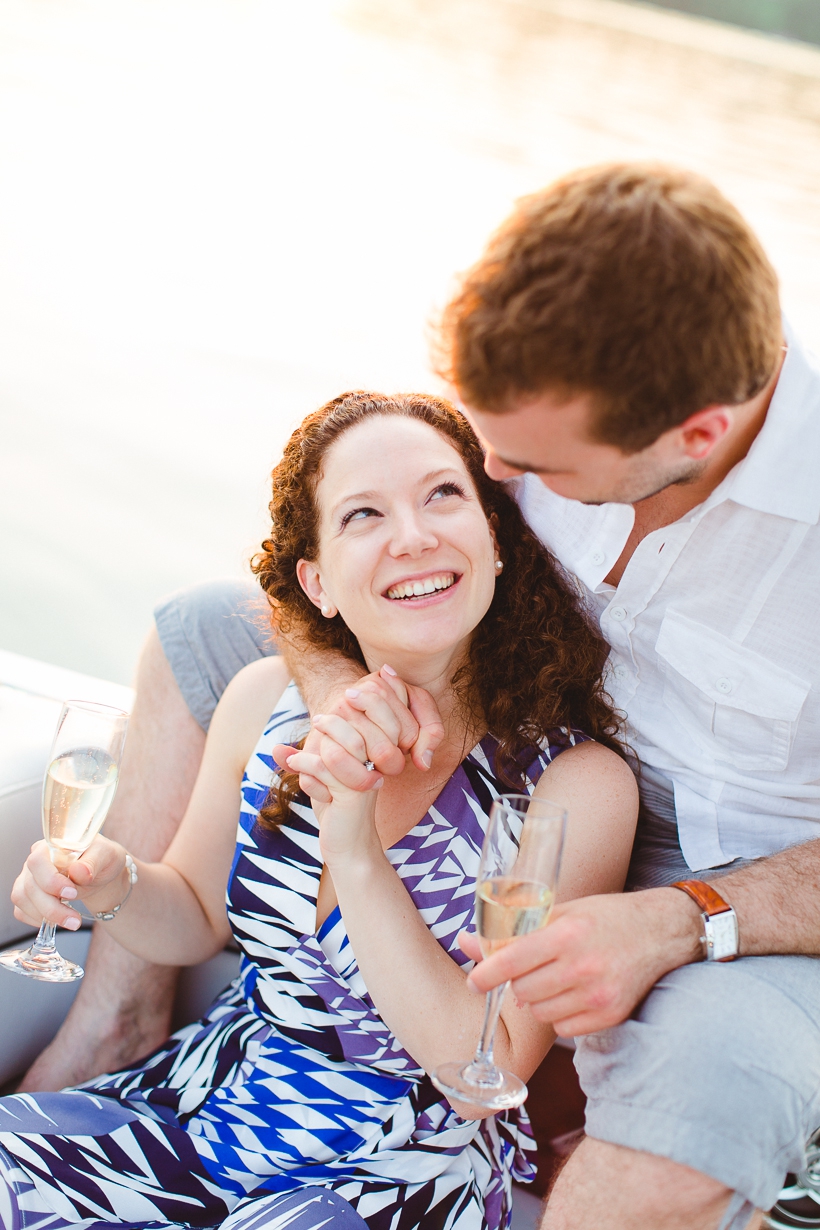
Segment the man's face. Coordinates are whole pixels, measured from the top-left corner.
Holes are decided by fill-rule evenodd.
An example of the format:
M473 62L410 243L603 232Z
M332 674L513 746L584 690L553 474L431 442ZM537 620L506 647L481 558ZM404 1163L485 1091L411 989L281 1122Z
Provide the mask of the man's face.
M675 483L691 481L701 472L702 465L683 452L675 431L667 432L651 445L638 453L626 454L613 445L597 442L592 435L592 404L588 394L564 402L555 395L546 392L531 400L517 402L509 412L495 413L464 408L487 449L485 467L491 478L502 479L525 472L535 473L545 485L558 494L592 505L609 502L636 503Z

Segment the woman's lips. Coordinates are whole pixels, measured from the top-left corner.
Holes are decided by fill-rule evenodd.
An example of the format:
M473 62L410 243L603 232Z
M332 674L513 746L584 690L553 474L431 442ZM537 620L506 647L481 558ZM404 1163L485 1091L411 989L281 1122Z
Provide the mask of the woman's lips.
M450 572L432 574L428 577L409 581L396 583L383 593L383 597L395 604L411 605L415 607L428 605L442 600L456 588L461 579L461 575ZM414 592L408 593L411 587L414 591L420 587L424 587L421 593Z
M425 577L409 579L395 583L387 589L385 596L392 601L409 599L421 597L446 590L452 586L458 578L453 571L443 571L429 574Z

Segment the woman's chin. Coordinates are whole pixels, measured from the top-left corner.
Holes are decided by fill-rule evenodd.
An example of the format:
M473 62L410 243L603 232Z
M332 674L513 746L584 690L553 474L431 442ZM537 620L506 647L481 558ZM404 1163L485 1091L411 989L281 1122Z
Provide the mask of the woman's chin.
M410 665L421 664L427 661L433 662L459 654L469 640L472 630L420 628L409 633L406 629L394 637L384 635L386 629L380 629L378 644L373 646L373 656L389 663L400 672L399 663Z

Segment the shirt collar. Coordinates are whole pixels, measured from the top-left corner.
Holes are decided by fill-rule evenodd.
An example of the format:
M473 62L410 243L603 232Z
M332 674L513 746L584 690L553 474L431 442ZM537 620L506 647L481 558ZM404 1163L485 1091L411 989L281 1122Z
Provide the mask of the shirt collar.
M788 326L784 325L788 349L764 423L745 458L733 469L714 494L756 510L811 524L820 522L820 482L818 476L820 457L820 369L815 358L800 345Z

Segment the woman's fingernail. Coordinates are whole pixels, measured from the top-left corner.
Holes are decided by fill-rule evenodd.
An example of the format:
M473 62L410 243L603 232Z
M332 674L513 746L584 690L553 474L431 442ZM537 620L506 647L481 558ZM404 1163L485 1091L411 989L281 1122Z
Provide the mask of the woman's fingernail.
M349 698L353 699L358 698L360 694L359 690L354 688L350 688L345 691L345 695Z
M466 981L466 985L469 991L474 994L480 994L479 990L476 987L470 978L468 977Z
M384 783L384 778L378 778L373 784L372 789L376 790L380 788Z
M71 930L75 930L79 928L80 924L80 919L73 915L66 918L63 924L64 927Z
M318 721L323 721L325 718L325 714L319 713L314 715L313 720L314 724Z
M382 670L387 674L394 677L397 677L397 672L389 664L385 663L383 666Z
M77 889L73 887L67 887L62 891L61 896L62 898L70 900L76 898L77 894Z
M433 752L428 749L422 755L422 761L426 768L430 768L432 764L433 758Z

